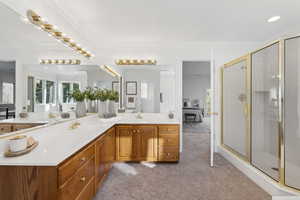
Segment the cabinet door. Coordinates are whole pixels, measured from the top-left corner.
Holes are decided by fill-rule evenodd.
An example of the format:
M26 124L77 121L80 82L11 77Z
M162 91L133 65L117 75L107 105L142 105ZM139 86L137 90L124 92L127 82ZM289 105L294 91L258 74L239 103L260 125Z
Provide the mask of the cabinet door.
M107 133L106 132L104 145L105 151L105 155L106 171L108 172L110 169L112 165L112 164L115 160L115 151L116 147L115 142L115 128L111 128Z
M95 145L96 151L96 156L95 161L96 165L95 176L95 182L96 190L98 189L101 183L104 178L106 170L105 169L105 154L104 139L103 137L96 141L96 147Z
M0 125L0 134L8 133L12 131L12 126L10 125Z
M17 125L13 125L13 131L17 131L30 128L34 127L34 125L26 124L21 125L23 124L18 125L17 123Z
M130 126L119 126L117 129L117 149L116 147L117 153L116 151L117 159L120 161L131 161L136 159L136 152L137 142L136 140L137 138L133 136L132 127Z
M139 154L138 156L140 161L157 161L157 142L158 138L157 133L156 126L137 126L134 130L136 137L138 137L138 150Z

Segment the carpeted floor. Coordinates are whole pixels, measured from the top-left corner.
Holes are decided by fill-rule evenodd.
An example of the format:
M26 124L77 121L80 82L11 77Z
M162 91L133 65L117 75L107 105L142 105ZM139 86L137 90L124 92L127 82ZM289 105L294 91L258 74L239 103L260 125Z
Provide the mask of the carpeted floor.
M94 200L271 200L271 196L269 195L217 153L214 168L209 167L209 134L184 133L184 151L181 156L181 161L177 164L155 164L151 165L134 163L128 164L124 163L115 165L107 179L104 183L102 188L98 193Z
M205 117L201 123L197 122L197 123L190 122L186 123L183 124L183 131L187 133L210 133L210 119L209 117Z

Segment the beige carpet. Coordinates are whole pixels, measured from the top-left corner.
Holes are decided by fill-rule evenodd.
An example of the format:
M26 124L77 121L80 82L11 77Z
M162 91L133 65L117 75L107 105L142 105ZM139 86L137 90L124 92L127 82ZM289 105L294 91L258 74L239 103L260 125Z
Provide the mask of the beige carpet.
M201 123L197 122L191 122L183 123L183 131L186 133L210 133L210 118L205 117Z
M212 168L208 166L209 160L209 134L194 134L184 133L184 151L181 156L181 161L177 164L164 164L146 165L134 163L135 164L117 164L112 170L106 181L104 183L102 188L98 193L95 200L271 200L271 196L264 191L228 162L220 155L216 154L216 167Z

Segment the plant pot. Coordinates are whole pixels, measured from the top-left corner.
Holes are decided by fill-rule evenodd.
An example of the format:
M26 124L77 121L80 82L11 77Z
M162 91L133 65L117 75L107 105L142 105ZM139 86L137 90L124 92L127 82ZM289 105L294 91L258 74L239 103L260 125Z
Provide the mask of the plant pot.
M107 112L107 102L101 101L99 101L98 104L98 115L101 119L102 118L104 117L104 113L105 115Z
M77 102L76 105L76 109L75 114L76 112L76 118L78 118L86 116L86 106L85 102Z
M88 108L87 109L89 113L96 113L97 111L97 106L96 101L90 100L88 100L87 104Z
M108 100L107 102L108 108L108 113L111 114L116 114L115 105L115 101Z
M115 102L115 114L117 114L119 109L119 103Z

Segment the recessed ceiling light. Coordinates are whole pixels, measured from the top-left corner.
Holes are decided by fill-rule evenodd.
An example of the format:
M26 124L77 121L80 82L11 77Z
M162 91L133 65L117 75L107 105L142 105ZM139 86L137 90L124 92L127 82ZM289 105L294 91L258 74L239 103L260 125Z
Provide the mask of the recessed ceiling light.
M269 24L270 23L278 21L281 17L279 16L274 16L268 19Z

